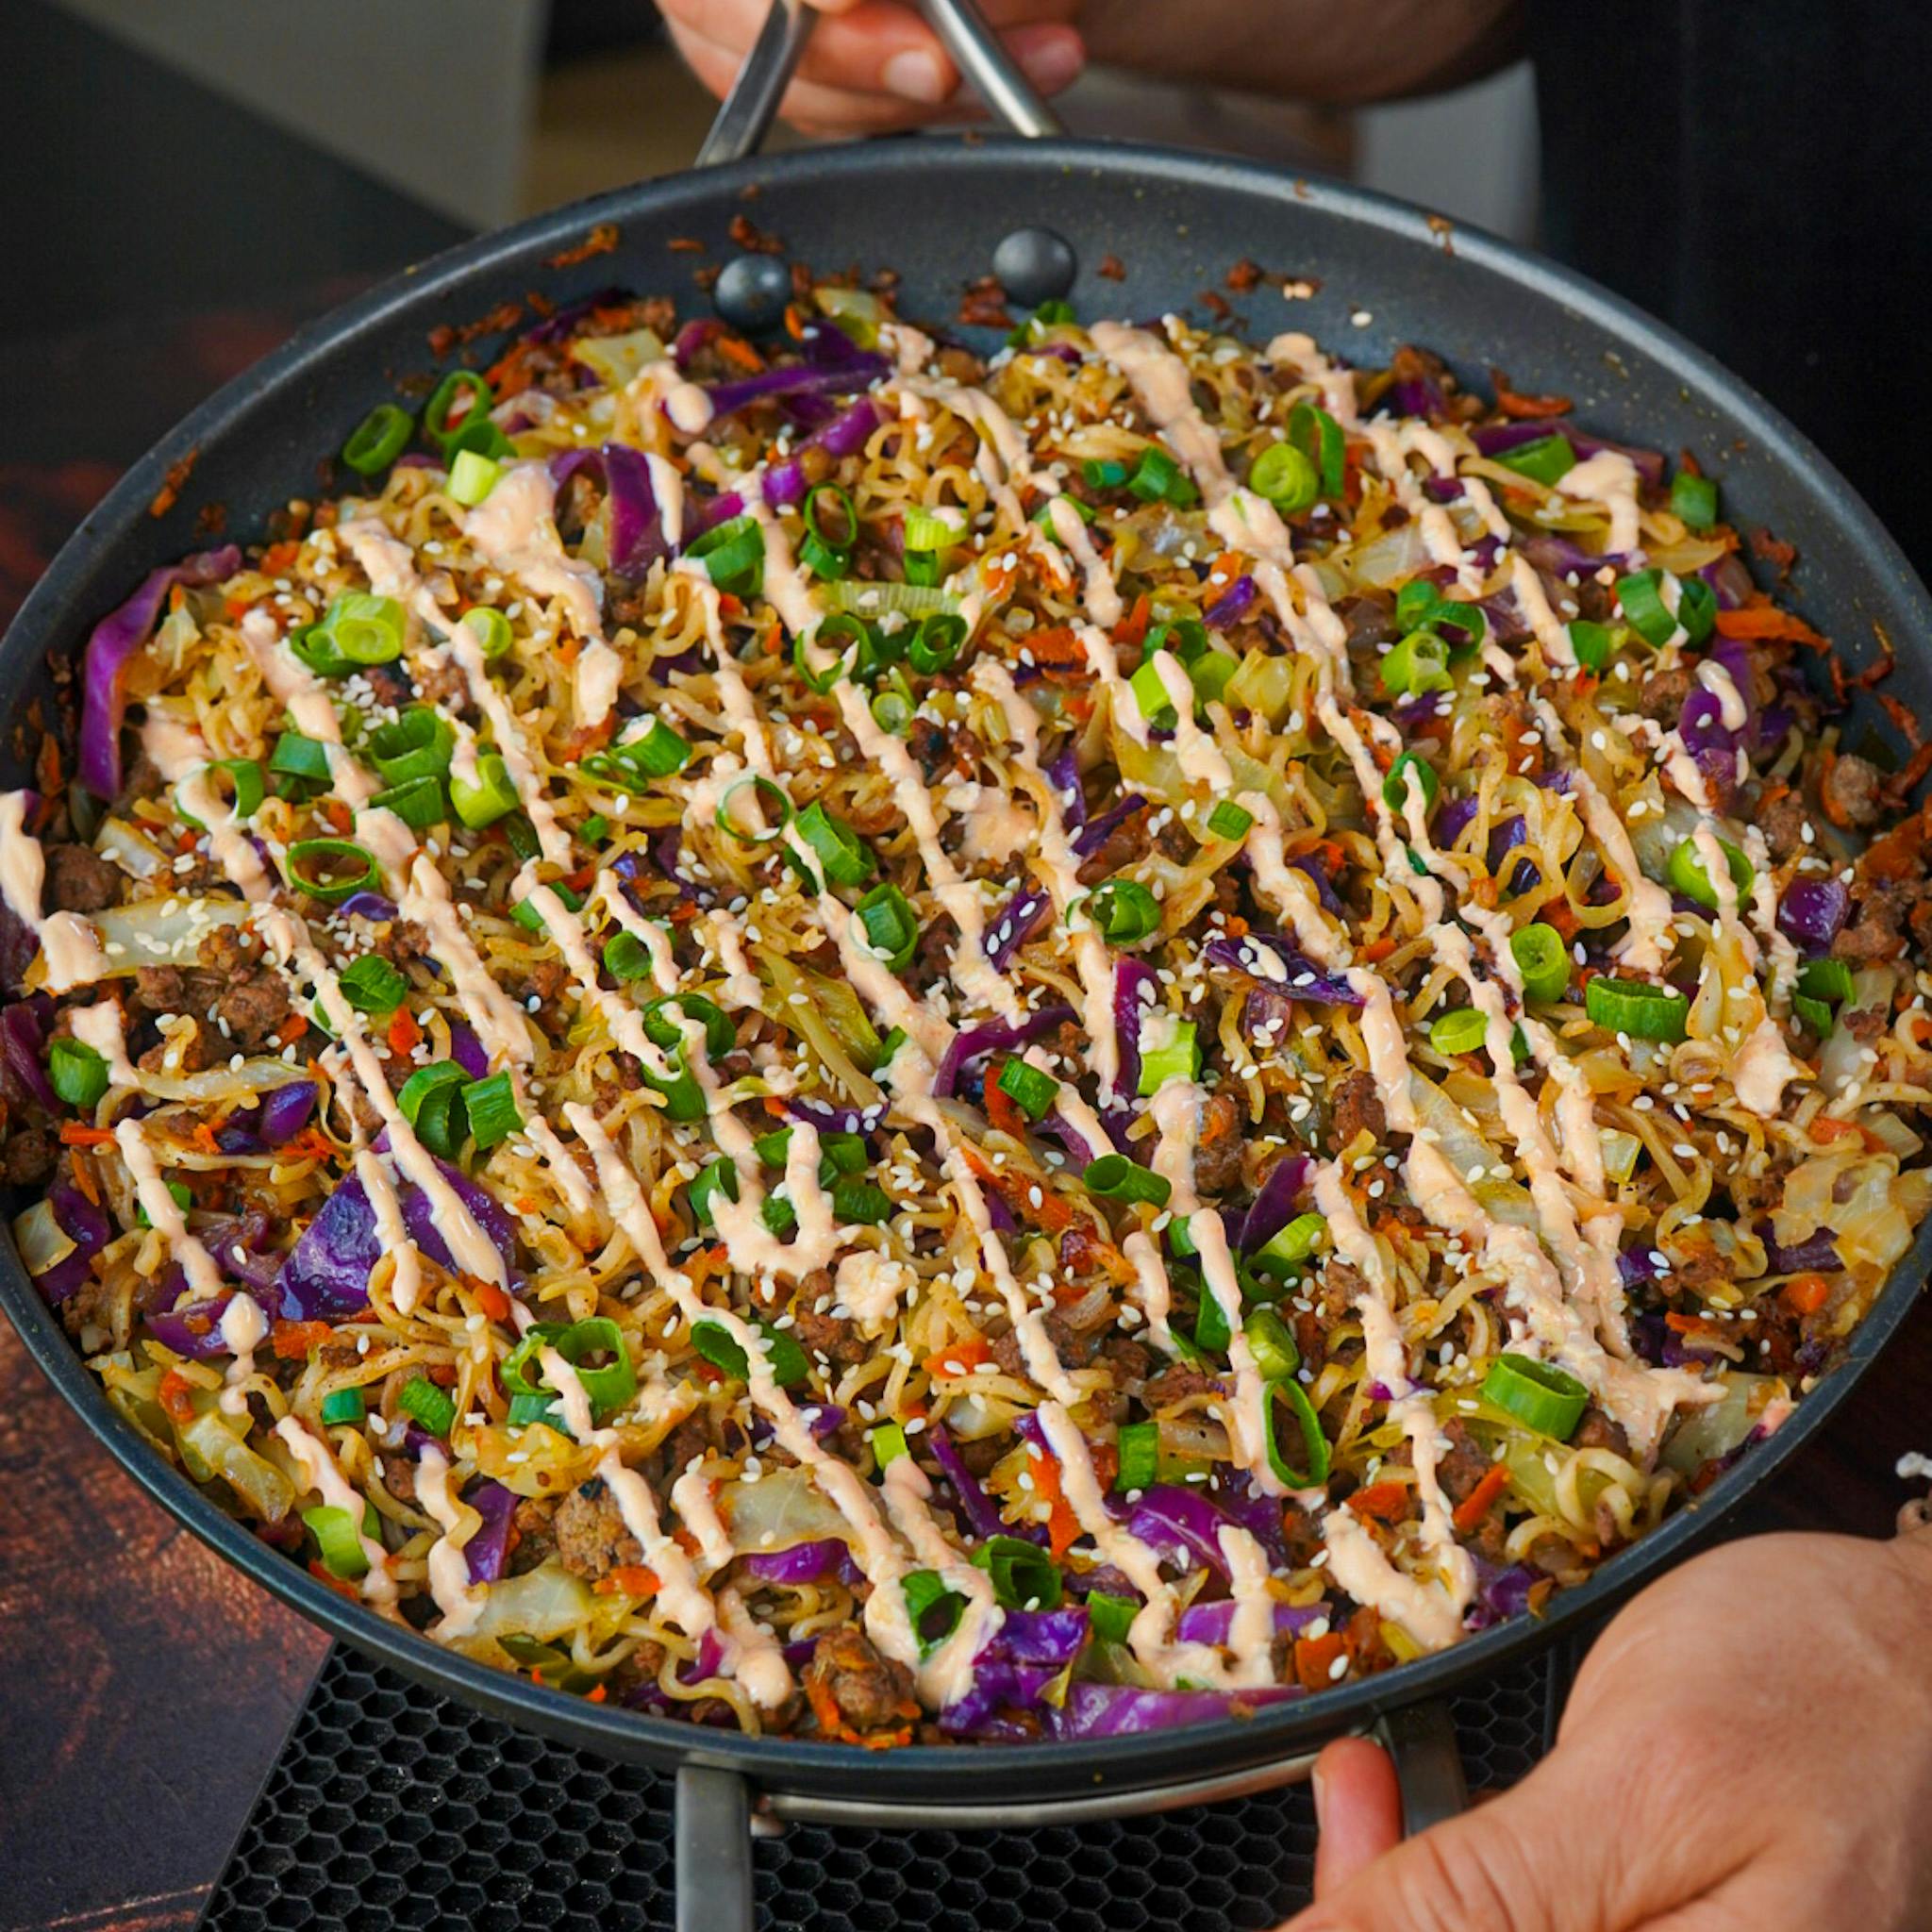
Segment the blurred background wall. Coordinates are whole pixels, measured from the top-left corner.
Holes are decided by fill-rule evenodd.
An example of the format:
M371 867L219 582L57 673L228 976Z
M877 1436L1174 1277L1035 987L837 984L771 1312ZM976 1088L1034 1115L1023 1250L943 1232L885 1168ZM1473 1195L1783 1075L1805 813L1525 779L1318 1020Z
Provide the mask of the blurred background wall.
M711 104L666 45L649 0L335 0L320 7L295 0L60 0L69 9L468 227L490 226L612 185L686 166L709 117ZM1349 177L1521 240L1535 220L1536 142L1533 94L1526 63L1457 93L1349 114L1311 112L1242 97L1153 85L1099 73L1086 76L1062 104L1076 132L1124 134L1252 154Z

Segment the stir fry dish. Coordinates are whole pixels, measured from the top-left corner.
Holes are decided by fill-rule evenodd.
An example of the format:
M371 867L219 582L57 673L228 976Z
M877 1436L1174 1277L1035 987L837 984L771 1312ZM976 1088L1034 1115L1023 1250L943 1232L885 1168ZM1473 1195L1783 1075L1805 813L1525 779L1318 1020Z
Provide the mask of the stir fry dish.
M769 340L613 293L549 316L490 368L375 410L341 454L336 494L290 504L258 545L191 556L99 623L25 789L0 797L0 1091L19 1252L120 1412L219 1506L368 1611L561 1693L752 1732L887 1745L1102 1737L1253 1711L1430 1655L1583 1581L1785 1422L1860 1321L1932 1202L1919 1115L1932 1098L1932 820L1908 803L1932 752L1903 765L1857 724L1832 645L1759 585L1701 468L1592 436L1557 397L1474 394L1424 350L1355 370L1291 332L1258 348L1172 317L1132 326L1046 305L989 358L898 320L889 286L808 280Z

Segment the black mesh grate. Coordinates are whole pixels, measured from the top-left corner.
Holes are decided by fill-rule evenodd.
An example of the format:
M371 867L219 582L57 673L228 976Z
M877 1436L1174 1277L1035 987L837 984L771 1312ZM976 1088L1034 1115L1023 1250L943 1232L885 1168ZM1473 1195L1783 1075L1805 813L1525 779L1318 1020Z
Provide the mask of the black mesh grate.
M672 1785L661 1774L589 1757L433 1696L339 1646L328 1659L206 1910L203 1932L391 1932L445 1924L491 1932L593 1924L602 1932L671 1926L674 1893ZM1315 1841L1311 1800L1300 1786L1214 1807L1021 1834L794 1826L756 1852L760 1932L1257 1932L1307 1901ZM1541 1754L1559 1699L1562 1665L1539 1660L1452 1701L1471 1788L1504 1786L1521 1777Z

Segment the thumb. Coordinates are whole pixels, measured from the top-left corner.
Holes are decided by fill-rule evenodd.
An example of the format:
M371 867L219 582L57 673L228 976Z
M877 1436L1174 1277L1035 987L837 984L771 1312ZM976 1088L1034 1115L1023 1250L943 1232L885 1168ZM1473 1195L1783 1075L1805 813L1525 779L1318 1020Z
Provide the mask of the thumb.
M1394 1767L1386 1752L1366 1738L1340 1738L1324 1748L1313 1768L1312 1782L1319 1832L1315 1877L1315 1896L1325 1899L1339 1890L1358 1872L1402 1840L1403 1822L1401 1793Z
M1667 1845L1648 1844L1634 1857L1632 1827L1639 1824L1618 1801L1618 1775L1594 1753L1567 1755L1560 1749L1511 1792L1386 1851L1334 1888L1323 1882L1318 1904L1291 1921L1282 1932L1611 1932L1642 1921L1648 1912L1693 1895Z

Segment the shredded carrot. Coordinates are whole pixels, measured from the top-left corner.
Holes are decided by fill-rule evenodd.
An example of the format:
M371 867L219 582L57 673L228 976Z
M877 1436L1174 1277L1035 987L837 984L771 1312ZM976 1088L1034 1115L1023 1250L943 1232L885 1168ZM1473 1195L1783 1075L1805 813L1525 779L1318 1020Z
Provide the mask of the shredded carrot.
M1509 1469L1503 1462L1491 1465L1464 1500L1454 1510L1452 1520L1457 1532L1471 1533L1480 1526L1510 1480Z
M1151 598L1145 591L1138 595L1126 617L1115 626L1112 635L1117 643L1139 644L1143 642L1151 622Z
M605 1682L599 1681L585 1695L585 1701L595 1704L601 1704L607 1701L608 1693Z
M360 1593L357 1586L331 1574L320 1559L311 1559L308 1566L310 1574L337 1594L351 1602L360 1602Z
M1719 635L1729 639L1762 641L1790 641L1820 650L1828 649L1828 641L1794 613L1766 603L1716 612L1715 626Z
M1796 1275L1783 1286L1783 1295L1788 1304L1801 1315L1809 1316L1821 1311L1828 1297L1829 1286L1822 1275L1815 1274Z
M1378 962L1392 954L1399 941L1393 934L1383 934L1360 946L1357 950L1364 960L1371 963Z
M1384 1481L1364 1487L1354 1493L1348 1500L1348 1507L1356 1515L1386 1521L1392 1520L1403 1512L1410 1492L1407 1485L1393 1481Z
M1848 1136L1860 1136L1861 1130L1856 1123L1821 1113L1810 1122L1809 1134L1814 1141L1826 1144Z
M808 1699L820 1729L829 1738L846 1741L851 1737L828 1685L817 1677L808 1676L805 1685Z
M507 1323L511 1319L512 1306L509 1296L504 1291L493 1284L478 1281L473 1291L473 1297L481 1312L489 1319L501 1323Z
M408 1055L423 1039L422 1027L407 1006L399 1006L392 1018L387 1035L388 1042L392 1052L399 1056Z
M274 1037L280 1045L292 1045L308 1029L309 1022L301 1012L291 1012L276 1030Z
M79 1123L62 1123L59 1131L59 1139L64 1145L85 1147L113 1143L115 1137L111 1131Z
M193 1386L172 1366L162 1375L157 1389L157 1398L164 1411L176 1423L186 1424L193 1420Z
M262 574L271 575L279 574L292 568L299 560L301 544L293 540L285 540L271 545L264 551L261 561Z
M712 345L720 356L748 373L758 373L764 368L763 359L752 345L741 338L727 334L721 334L714 341Z
M1304 1689L1311 1692L1325 1689L1334 1681L1331 1673L1336 1662L1346 1655L1346 1640L1341 1632L1331 1631L1319 1638L1297 1638L1294 1646L1294 1667L1297 1678Z
M1578 916L1566 899L1554 899L1543 906L1541 912L1541 920L1550 926L1567 942L1574 939L1579 927Z
M656 1595L660 1587L660 1580L653 1570L641 1565L622 1565L614 1567L592 1585L593 1593L604 1595L623 1594L641 1601Z
M237 596L230 596L224 600L224 613L231 622L238 622L251 607L252 599Z
M1059 1464L1056 1458L1035 1447L1029 1456L1028 1468L1033 1479L1035 1496L1050 1505L1047 1525L1051 1554L1057 1558L1062 1557L1081 1533L1079 1522L1062 1491Z
M983 1105L988 1120L994 1129L1021 1140L1024 1139L1027 1130L1026 1122L1017 1104L998 1084L999 1075L1007 1063L1003 1058L989 1066L983 1089Z
M72 1176L75 1186L91 1204L99 1205L100 1195L98 1183L94 1174L92 1162L85 1159L75 1159L71 1163Z
M927 1357L923 1365L932 1374L946 1376L959 1376L969 1374L980 1364L991 1358L990 1346L984 1336L974 1335L948 1346Z
M272 1345L277 1359L299 1360L307 1357L311 1347L328 1340L333 1332L327 1324L318 1321L301 1321L278 1320L274 1323L271 1332Z

